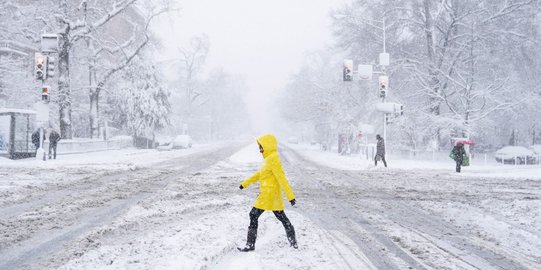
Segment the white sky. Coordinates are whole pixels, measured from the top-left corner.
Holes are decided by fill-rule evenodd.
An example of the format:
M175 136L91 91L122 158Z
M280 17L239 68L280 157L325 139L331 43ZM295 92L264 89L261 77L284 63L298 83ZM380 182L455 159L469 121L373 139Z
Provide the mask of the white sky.
M268 125L272 116L268 112L269 99L273 98L286 83L289 75L299 70L305 52L322 48L331 43L330 19L329 15L330 9L341 5L345 0L275 0L269 1L247 0L179 0L182 10L177 14L171 15L171 19L159 26L165 47L163 59L174 58L178 47L185 47L192 36L205 33L210 39L210 53L207 63L207 68L222 67L226 72L244 75L251 92L246 98L252 116L256 121L256 131L271 131Z

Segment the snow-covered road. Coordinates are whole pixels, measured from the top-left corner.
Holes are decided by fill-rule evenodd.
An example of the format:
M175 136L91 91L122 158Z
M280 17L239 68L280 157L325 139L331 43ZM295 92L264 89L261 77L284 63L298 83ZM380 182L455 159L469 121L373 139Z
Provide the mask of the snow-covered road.
M37 173L23 166L0 166L0 269L283 269L539 269L541 265L541 180L525 178L500 178L453 174L451 170L433 169L406 170L377 168L355 171L349 171L316 165L305 152L284 148L281 152L285 170L297 196L298 206L285 209L296 230L299 243L298 251L289 247L282 226L270 212L261 215L256 252L238 253L235 247L244 245L248 223L248 213L259 189L255 186L241 191L239 182L259 167L260 159L256 144L243 148L239 145L214 147L181 155L146 153L148 160L131 166L77 165L47 165L49 169Z

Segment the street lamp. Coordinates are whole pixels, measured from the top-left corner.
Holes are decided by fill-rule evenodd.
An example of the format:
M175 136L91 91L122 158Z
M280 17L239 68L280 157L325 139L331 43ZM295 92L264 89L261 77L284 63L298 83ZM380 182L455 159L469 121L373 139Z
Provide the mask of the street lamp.
M387 95L387 92L389 88L389 79L386 73L386 68L390 63L390 55L386 51L386 24L385 17L381 20L375 20L371 19L359 18L362 22L363 20L366 25L368 25L383 32L383 51L379 55L379 64L382 69L382 76L379 77L379 87L380 85L379 94L382 99L382 103L385 103L385 99ZM386 141L387 117L387 113L384 112L383 117L383 140L384 148L386 145ZM381 27L376 25L377 24L381 24Z

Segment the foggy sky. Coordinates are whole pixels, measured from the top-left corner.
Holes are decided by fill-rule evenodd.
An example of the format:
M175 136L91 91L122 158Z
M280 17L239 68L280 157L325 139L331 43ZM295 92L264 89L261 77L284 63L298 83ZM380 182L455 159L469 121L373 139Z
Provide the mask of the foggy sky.
M305 52L325 47L331 43L329 11L345 0L275 0L271 1L237 0L220 1L212 0L180 0L181 11L170 15L168 20L162 20L158 26L165 48L161 59L177 58L177 48L187 46L190 38L195 35L207 34L210 40L210 52L206 68L222 67L226 72L244 75L252 92L245 97L257 132L273 131L270 125L270 101L285 84L289 75L299 70Z

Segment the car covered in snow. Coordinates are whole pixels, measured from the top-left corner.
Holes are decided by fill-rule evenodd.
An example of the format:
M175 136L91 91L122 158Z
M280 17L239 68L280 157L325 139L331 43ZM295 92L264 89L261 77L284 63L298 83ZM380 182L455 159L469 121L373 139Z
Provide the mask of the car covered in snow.
M541 156L541 145L534 145L531 147L534 152L535 155L540 156Z
M288 138L288 143L293 144L297 144L299 143L299 139L296 137L293 136Z
M519 146L505 146L495 152L495 158L497 162L505 164L536 164L537 162L535 152L525 147Z
M175 149L184 149L191 148L192 146L192 140L190 136L188 135L179 135L173 140L172 147Z

